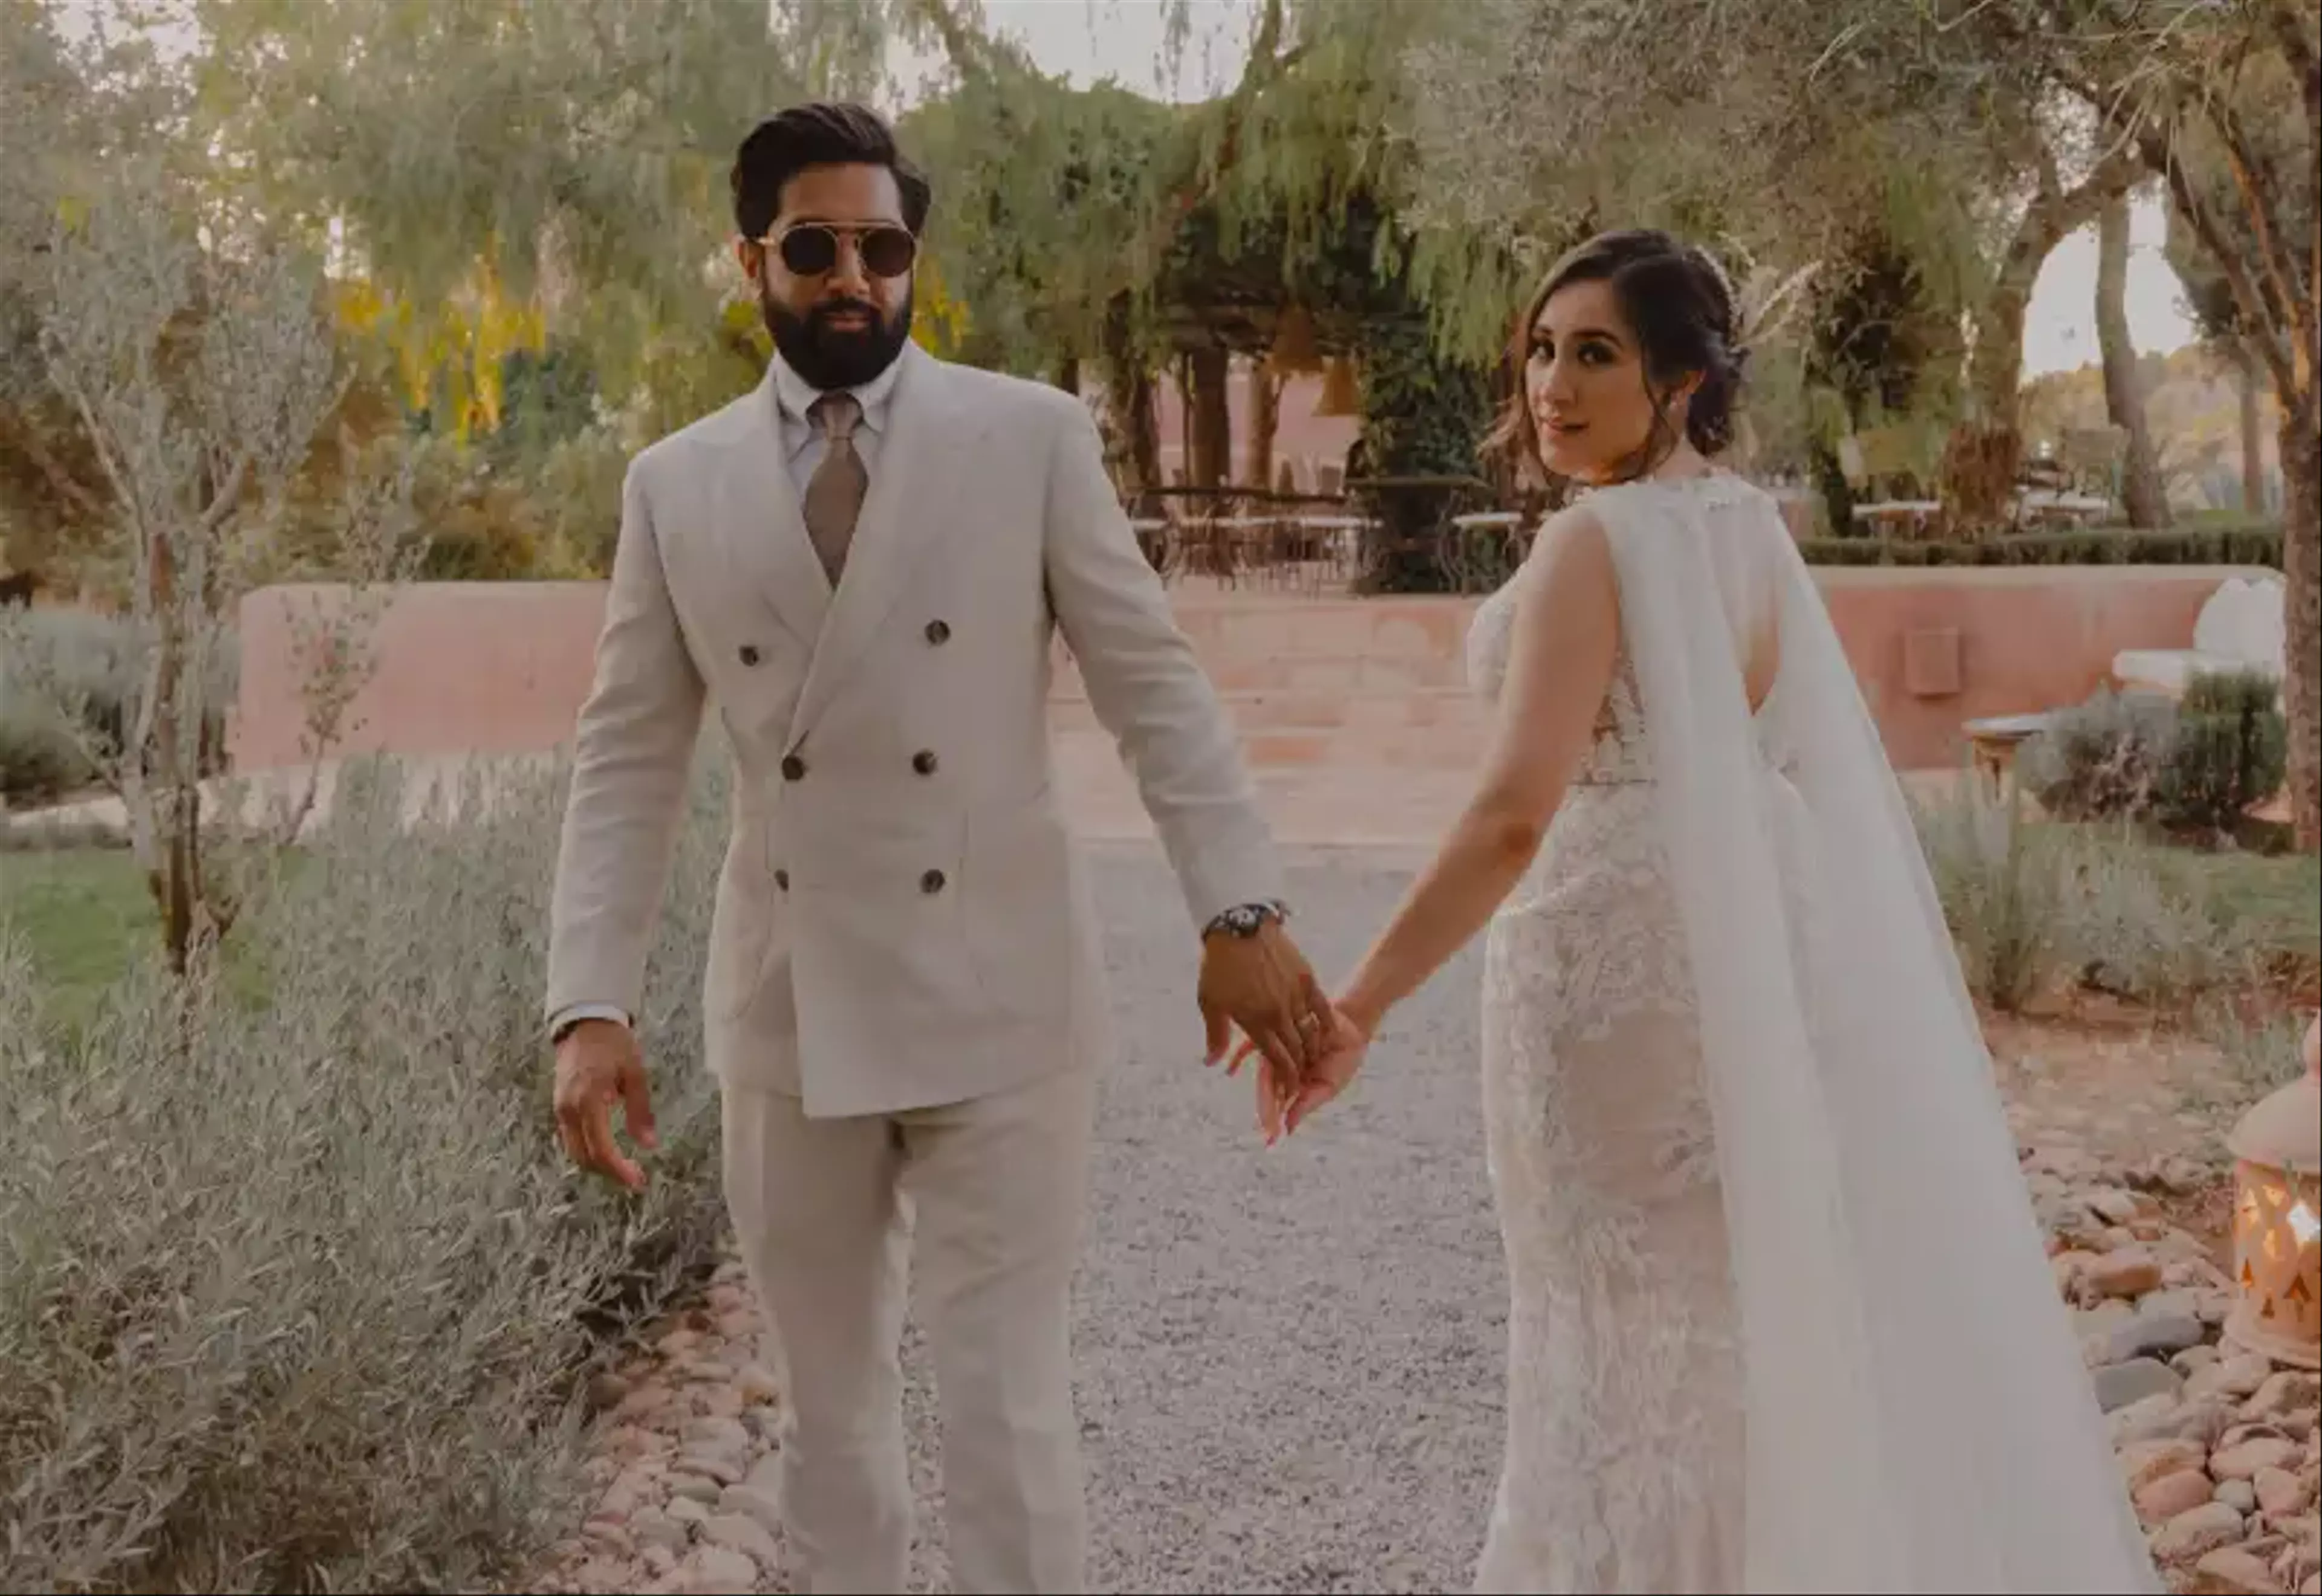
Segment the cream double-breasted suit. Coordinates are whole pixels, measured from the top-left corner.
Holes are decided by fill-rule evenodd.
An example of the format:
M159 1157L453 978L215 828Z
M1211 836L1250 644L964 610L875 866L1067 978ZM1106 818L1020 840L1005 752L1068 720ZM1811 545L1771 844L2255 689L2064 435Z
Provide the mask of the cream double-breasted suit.
M897 1360L907 1236L915 1236L919 1296L943 1407L947 1542L959 1590L1081 1590L1083 1516L1069 1373L1068 1288L1079 1235L1095 1073L1112 1046L1094 920L1054 784L1046 716L1053 634L1062 631L1099 716L1121 743L1198 926L1227 906L1280 897L1279 870L1231 732L1120 510L1086 408L1063 391L940 361L911 345L861 397L869 490L835 592L800 518L801 415L813 393L779 360L757 391L640 452L631 466L594 687L581 713L554 899L548 1012L635 1011L701 717L714 704L733 747L736 792L708 953L707 1055L723 1090L727 1199L786 1363L783 1497L796 1570L810 1590L900 1590L910 1529Z

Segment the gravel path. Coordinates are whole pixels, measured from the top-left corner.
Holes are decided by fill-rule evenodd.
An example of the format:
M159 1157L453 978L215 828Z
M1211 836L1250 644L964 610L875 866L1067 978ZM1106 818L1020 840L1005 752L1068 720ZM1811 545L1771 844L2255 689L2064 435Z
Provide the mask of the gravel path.
M1195 959L1174 881L1151 847L1110 845L1092 854L1125 1053L1105 1082L1075 1321L1096 1588L1120 1591L1433 1591L1466 1589L1488 1510L1499 1455L1505 1286L1480 1153L1473 949L1421 994L1380 1042L1358 1091L1277 1150L1257 1143L1248 1083L1202 1072L1193 993ZM2172 1587L2318 1595L2317 1381L2217 1345L2232 1288L2208 1237L2180 1231L2169 1215L2220 1190L2215 1163L2150 1136L2125 1163L2109 1144L2128 1082L2105 1068L2094 1109L2029 1056L2002 1064L2031 1188L2131 1490ZM588 1472L601 1490L586 1524L524 1588L576 1592L781 1591L781 1530L772 1492L776 1386L754 1362L760 1321L738 1263L728 1258L702 1301L679 1310L605 1388ZM1294 870L1298 932L1326 981L1340 977L1393 907L1410 871L1388 855L1341 852ZM913 1586L944 1588L938 1444L926 1350L914 1329L905 1336L906 1404L920 1528ZM2167 1128L2158 1098L2140 1123Z
M1435 1591L1467 1587L1498 1469L1505 1284L1481 1156L1473 953L1445 972L1380 1041L1360 1090L1271 1152L1257 1141L1249 1082L1201 1068L1202 1030L1193 1001L1197 957L1174 879L1150 844L1101 844L1091 853L1123 1052L1103 1085L1076 1311L1076 1365L1091 1515L1090 1573L1099 1590ZM530 1588L580 1591L778 1590L780 1523L772 1500L771 1382L753 1363L758 1318L738 1264L728 1260L702 1305L681 1312L611 1384L590 1473L603 1492L582 1531L553 1555ZM1392 910L1410 874L1391 854L1307 854L1292 869L1298 935L1326 982L1342 976ZM915 1326L905 1335L906 1411L920 1518L913 1585L944 1588L938 1438L928 1357Z
M1473 953L1441 974L1388 1028L1357 1093L1271 1152L1257 1143L1248 1085L1202 1071L1200 1027L1191 1000L1196 961L1173 880L1153 853L1093 856L1123 1050L1102 1103L1076 1335L1092 1502L1092 1577L1104 1589L1163 1591L1390 1591L1465 1588L1498 1469L1505 1283L1481 1156ZM1409 877L1353 854L1294 869L1295 931L1326 983L1344 974L1391 912Z

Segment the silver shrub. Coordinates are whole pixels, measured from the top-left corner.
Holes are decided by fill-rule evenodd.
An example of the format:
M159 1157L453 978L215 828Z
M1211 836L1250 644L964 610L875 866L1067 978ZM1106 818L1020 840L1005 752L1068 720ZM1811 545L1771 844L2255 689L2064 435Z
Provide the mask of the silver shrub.
M646 1033L664 1142L648 1196L634 1203L569 1172L553 1140L538 1007L562 771L525 774L452 794L459 818L403 824L412 801L389 770L350 770L327 822L263 878L225 972L203 962L179 981L142 944L95 1020L74 1033L47 1021L24 950L0 939L0 1589L475 1589L570 1519L580 1394L593 1361L708 1258L717 1231L715 1096L699 1057L697 998L724 807L721 780L699 781L651 977Z

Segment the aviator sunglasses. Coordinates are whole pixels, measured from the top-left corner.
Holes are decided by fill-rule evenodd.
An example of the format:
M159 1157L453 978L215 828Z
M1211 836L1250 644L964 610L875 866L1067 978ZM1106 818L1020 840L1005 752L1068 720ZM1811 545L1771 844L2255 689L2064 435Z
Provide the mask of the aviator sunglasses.
M903 227L886 223L853 226L809 223L797 224L757 242L774 250L785 269L795 276L809 277L827 273L838 263L841 235L854 238L864 270L879 278L900 278L911 270L917 250L916 237Z

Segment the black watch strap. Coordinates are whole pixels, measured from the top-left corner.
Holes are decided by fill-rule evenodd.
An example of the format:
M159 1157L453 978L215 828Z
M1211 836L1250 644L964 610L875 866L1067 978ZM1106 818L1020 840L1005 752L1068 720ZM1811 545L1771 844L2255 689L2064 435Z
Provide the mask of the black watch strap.
M1222 934L1246 938L1257 935L1266 924L1287 919L1287 907L1278 900L1262 900L1230 907L1215 916L1203 929L1203 937Z

